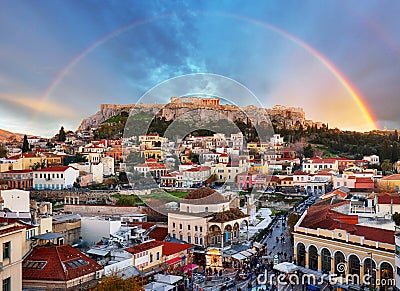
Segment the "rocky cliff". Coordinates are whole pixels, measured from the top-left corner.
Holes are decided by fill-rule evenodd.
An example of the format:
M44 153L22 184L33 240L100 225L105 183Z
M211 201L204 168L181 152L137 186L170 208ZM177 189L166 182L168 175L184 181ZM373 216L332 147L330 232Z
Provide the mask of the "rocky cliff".
M95 114L83 120L78 128L78 131L86 131L97 128L106 120L123 112L140 112L156 116L163 117L168 121L177 119L178 117L183 118L190 118L190 116L195 116L204 121L210 121L222 119L236 120L240 120L246 123L250 120L254 124L259 124L268 120L285 127L291 127L305 124L305 116L304 111L300 108L277 106L271 109L260 108L253 106L249 106L241 108L231 105L218 105L180 104L170 103L168 104L129 104L125 105L113 104L102 104L99 111Z

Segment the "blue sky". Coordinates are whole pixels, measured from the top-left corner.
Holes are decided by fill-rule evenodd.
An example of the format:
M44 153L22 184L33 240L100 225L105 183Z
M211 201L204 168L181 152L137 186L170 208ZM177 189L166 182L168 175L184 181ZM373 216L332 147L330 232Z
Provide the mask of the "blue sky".
M61 125L75 131L82 118L97 112L101 103L135 103L147 90L168 79L185 74L198 73L220 74L244 84L257 96L263 106L270 107L276 104L304 107L308 118L328 122L332 126L353 129L367 129L362 113L343 86L321 62L287 35L289 34L312 47L333 64L358 90L382 127L396 128L400 125L397 108L400 68L400 29L396 20L400 9L400 3L395 1L311 1L55 1L3 1L0 6L0 128L12 131L50 136L56 133ZM232 90L225 93L236 103L243 105L247 102ZM158 102L166 102L170 96L160 96ZM286 33L277 32L272 26ZM57 79L56 86L49 90Z

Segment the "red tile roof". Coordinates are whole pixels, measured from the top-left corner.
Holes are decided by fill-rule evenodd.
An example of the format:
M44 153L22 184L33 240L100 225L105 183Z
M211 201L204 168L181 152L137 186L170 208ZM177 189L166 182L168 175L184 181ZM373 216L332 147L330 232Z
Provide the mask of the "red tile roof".
M104 268L103 267L76 249L75 249L69 245L63 245L59 246L38 246L34 248L27 258L24 259L23 264L23 270L22 277L24 280L51 281L66 281L84 276L95 272ZM29 267L32 262L44 262L45 264L42 269ZM78 261L78 265L74 263Z
M339 203L330 205L314 206L309 208L306 215L300 225L302 227L316 229L325 229L329 230L340 229L345 230L351 234L364 237L369 240L376 241L384 243L393 244L395 243L394 236L394 231L366 226L358 225L358 216L344 214L333 210L332 208L350 203L350 201L344 201Z
M67 170L69 168L75 169L76 171L76 169L70 166L55 166L53 167L49 167L37 170L37 172L63 172Z
M387 176L382 178L381 180L400 180L400 174L392 174L394 175Z
M164 241L168 234L168 228L166 227L157 227L152 231L150 232L149 237L158 241Z
M195 245L189 244L185 244L170 242L161 242L163 245L163 255L164 255L168 256L191 248Z
M294 175L307 175L309 174L300 170L296 170L293 174Z
M377 200L378 200L378 204L400 204L400 195L391 193L378 193L380 194L376 194Z
M36 227L30 224L15 218L8 218L0 217L0 223L15 223L23 227L23 228L30 229L34 228Z
M26 173L30 173L34 171L31 170L11 170L7 171L1 173L13 174Z
M24 228L26 227L22 226L16 224L14 225L9 225L11 226L6 228L0 229L0 235L7 234L5 233L9 233L22 229L26 229Z
M152 249L156 247L164 245L163 244L163 242L155 241L150 241L125 249L126 251L132 254L135 254Z

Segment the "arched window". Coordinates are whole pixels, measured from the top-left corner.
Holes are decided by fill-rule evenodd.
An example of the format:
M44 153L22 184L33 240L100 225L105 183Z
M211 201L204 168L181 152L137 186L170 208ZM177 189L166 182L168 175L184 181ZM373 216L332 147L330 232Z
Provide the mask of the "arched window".
M324 248L321 252L322 266L322 272L327 273L331 272L331 253L328 249Z
M309 269L317 271L318 269L318 255L317 248L314 246L310 246L309 249Z
M305 267L305 262L306 256L305 245L302 243L298 243L297 248L297 265L300 266Z
M334 271L337 276L344 276L345 272L344 273L345 269L346 268L338 267L342 264L346 264L345 261L345 257L343 253L339 251L335 253L334 258L334 263L335 269Z
M349 258L349 273L352 274L360 276L360 261L358 257L354 255L351 255Z

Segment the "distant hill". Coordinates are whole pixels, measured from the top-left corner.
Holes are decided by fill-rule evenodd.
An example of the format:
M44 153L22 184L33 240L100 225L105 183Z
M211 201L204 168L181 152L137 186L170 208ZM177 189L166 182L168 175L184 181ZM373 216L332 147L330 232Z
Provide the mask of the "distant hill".
M0 142L5 142L15 140L20 140L22 139L24 135L23 134L15 133L10 132L5 130L0 129Z

